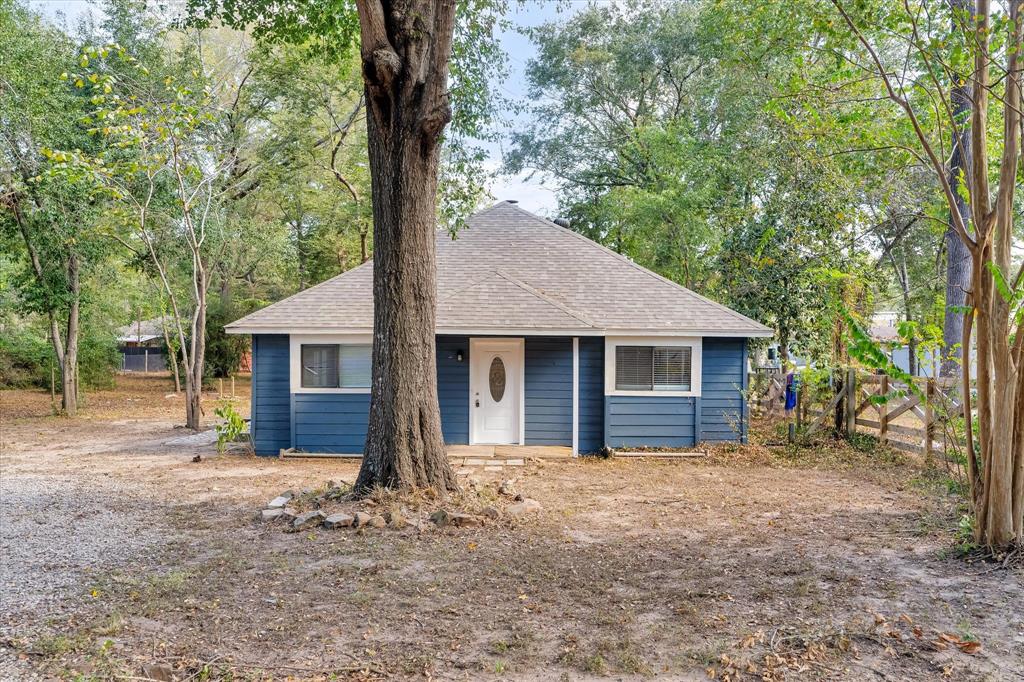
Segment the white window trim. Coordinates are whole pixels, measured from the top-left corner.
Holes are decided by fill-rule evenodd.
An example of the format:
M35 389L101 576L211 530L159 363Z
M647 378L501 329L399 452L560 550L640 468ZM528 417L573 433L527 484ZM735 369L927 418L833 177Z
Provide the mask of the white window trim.
M290 391L294 394L368 394L372 391L370 387L358 388L342 388L338 387L324 388L303 387L301 383L301 346L314 344L323 345L372 345L372 335L368 334L293 334L289 336L290 348Z
M629 336L607 336L605 340L605 396L677 397L697 397L701 396L702 356L702 337ZM691 347L691 389L687 391L669 390L616 390L616 369L615 365L616 349L619 345L628 346Z

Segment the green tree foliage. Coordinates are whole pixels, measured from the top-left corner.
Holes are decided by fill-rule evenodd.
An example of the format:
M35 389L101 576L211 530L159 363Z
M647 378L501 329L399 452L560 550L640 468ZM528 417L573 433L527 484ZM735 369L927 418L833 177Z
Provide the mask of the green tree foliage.
M527 128L517 133L506 166L512 172L532 170L557 179L562 211L576 230L689 287L712 296L776 328L782 345L819 359L833 359L840 347L836 342L840 302L864 303L864 286L870 278L858 232L862 218L856 184L848 176L848 166L804 130L793 125L792 105L776 98L775 84L788 82L793 70L792 53L778 52L762 42L743 43L737 36L738 14L730 14L717 2L652 3L592 7L561 23L547 24L531 33L540 53L527 69L535 105Z
M0 116L0 241L16 255L9 274L16 295L5 300L6 316L19 315L11 324L28 335L45 328L52 350L45 363L38 361L38 345L34 340L22 346L13 337L5 347L6 366L22 366L24 376L38 383L49 380L49 364L55 365L61 379L63 411L71 416L77 411L78 377L91 381L109 371L112 349L112 324L93 307L112 283L106 276L117 274L116 268L108 268L111 242L102 226L106 203L66 177L46 173L50 148L95 149L97 144L81 121L90 104L87 99L61 76L78 60L74 41L24 6L6 0L0 3Z

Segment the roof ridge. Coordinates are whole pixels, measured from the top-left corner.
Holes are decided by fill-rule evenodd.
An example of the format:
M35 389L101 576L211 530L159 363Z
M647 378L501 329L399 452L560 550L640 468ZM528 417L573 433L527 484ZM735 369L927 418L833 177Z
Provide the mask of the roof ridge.
M524 282L501 270L494 270L495 274L518 286L528 293L546 302L587 325L591 327L597 328L593 321L546 294L542 291Z
M547 227L553 228L576 238L592 246L602 250L608 254L628 264L637 270L657 280L689 293L701 300L722 309L740 320L754 324L768 330L772 329L720 303L706 297L636 263L631 259L575 231L521 208L516 204L508 203L511 208L539 222Z
M462 287L456 288L442 298L438 298L438 303L448 300L468 290L493 278L497 271L489 271L487 274L476 279Z
M372 256L364 262L350 269L338 274L319 283L302 290L264 307L254 311L236 320L225 325L225 328L241 324L256 314L261 314L297 297L313 291L328 284L345 277L368 265L371 265L373 261Z

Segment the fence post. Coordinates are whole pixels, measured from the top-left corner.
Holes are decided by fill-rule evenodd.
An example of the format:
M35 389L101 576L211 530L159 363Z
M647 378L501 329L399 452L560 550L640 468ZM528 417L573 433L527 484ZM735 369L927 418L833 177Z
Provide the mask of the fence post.
M935 378L927 378L926 384L924 412L925 430L925 462L930 468L933 464L934 413L933 406L933 398L935 394Z
M846 410L845 412L847 437L849 437L856 433L856 416L857 398L856 375L856 370L852 366L847 368L846 387Z
M880 419L879 440L882 444L887 442L888 420L888 410L887 401L879 404ZM889 379L886 374L882 374L880 379L879 388L879 395L883 396L887 396L889 389Z
M803 412L804 394L804 386L802 381L797 388L795 412L796 412L796 428L798 432L802 429L804 416Z
M144 350L144 373L148 373L149 369L148 368L148 348L147 348L145 349Z

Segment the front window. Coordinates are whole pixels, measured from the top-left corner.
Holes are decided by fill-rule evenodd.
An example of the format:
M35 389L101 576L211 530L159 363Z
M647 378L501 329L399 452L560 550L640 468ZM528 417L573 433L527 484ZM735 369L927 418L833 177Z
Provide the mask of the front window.
M690 391L691 387L692 348L688 346L645 346L621 345L616 347L615 362L615 374L616 390L631 391Z
M367 345L311 344L301 344L301 387L306 388L370 388L372 347Z

